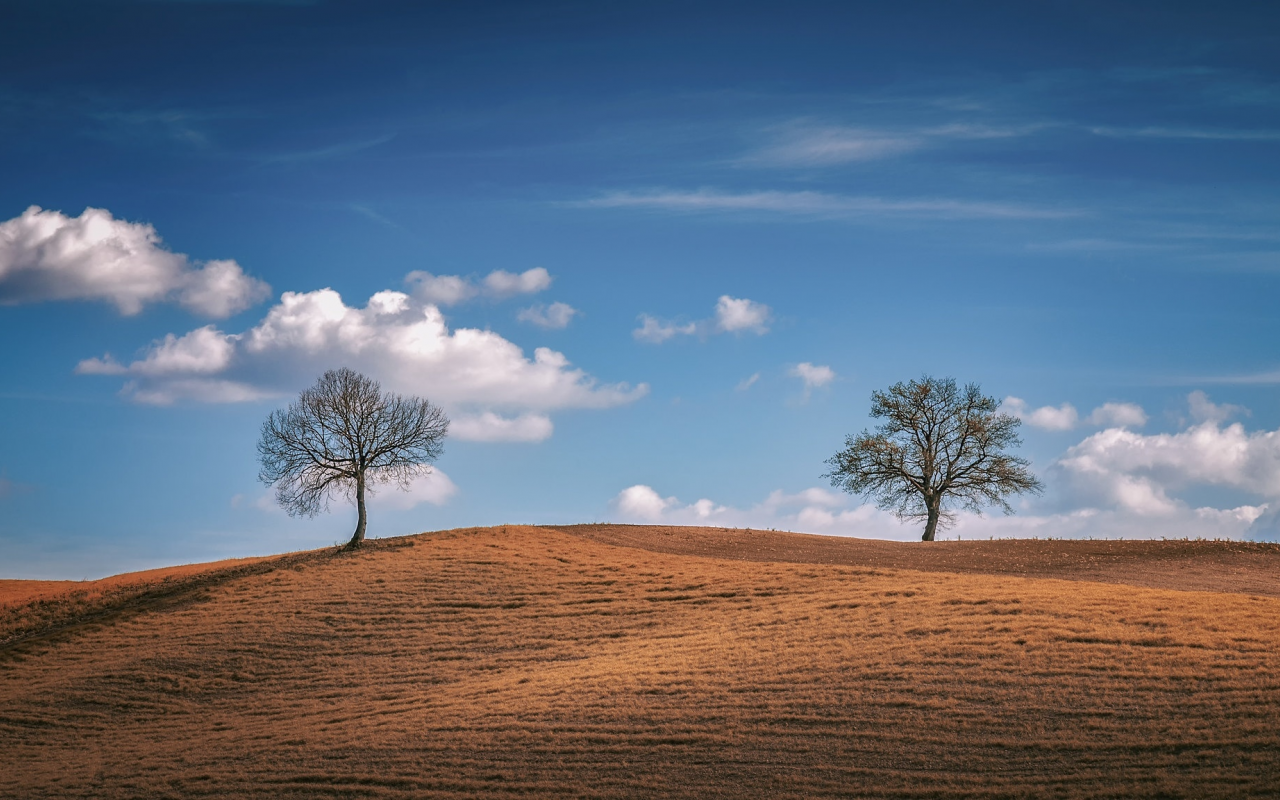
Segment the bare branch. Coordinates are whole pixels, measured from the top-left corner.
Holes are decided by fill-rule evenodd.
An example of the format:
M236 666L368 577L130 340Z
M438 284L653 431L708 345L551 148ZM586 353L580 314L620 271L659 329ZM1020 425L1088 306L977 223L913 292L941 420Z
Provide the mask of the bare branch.
M441 457L450 422L444 412L424 399L382 393L379 383L346 368L328 371L285 410L274 410L263 423L258 448L260 463L259 479L266 485L275 485L277 502L291 515L313 516L326 509L336 493L355 500L360 518L351 544L363 541L366 520L365 495L374 484L393 482L405 489L414 478L430 471L430 463Z

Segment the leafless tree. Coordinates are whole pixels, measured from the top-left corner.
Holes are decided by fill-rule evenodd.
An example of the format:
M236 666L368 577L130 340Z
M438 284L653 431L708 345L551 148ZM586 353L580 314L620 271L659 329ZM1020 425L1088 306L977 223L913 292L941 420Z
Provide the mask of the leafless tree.
M379 383L347 368L328 371L286 409L273 411L263 424L258 446L261 468L258 478L268 486L275 485L277 502L292 516L313 516L326 509L335 493L357 503L358 523L348 547L357 548L364 541L366 529L366 491L372 492L371 484L394 482L405 489L414 478L430 471L429 463L440 457L450 422L442 410L424 399L382 393Z
M999 400L983 396L977 383L958 389L953 378L935 379L925 375L921 380L895 384L887 392L873 391L871 416L886 420L872 433L865 430L859 435L846 437L845 448L826 461L832 470L823 476L845 491L873 498L879 507L892 512L901 519L925 520L924 541L933 541L940 525L944 528L955 520L950 503L979 513L984 503L996 505L1006 513L1014 512L1005 497L1021 493L1038 494L1043 487L1027 468L1030 462L1002 451L1022 443L1016 432L1021 421L1012 415L998 412Z

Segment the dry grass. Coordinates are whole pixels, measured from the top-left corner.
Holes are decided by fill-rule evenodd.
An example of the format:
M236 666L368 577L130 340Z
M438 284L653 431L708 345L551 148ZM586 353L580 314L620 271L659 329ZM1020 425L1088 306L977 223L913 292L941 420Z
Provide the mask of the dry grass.
M1280 599L1239 593L1201 593L1062 580L846 565L713 559L616 546L549 529L511 527L439 533L383 542L357 554L322 553L205 584L148 609L145 604L0 651L0 795L7 797L448 797L485 795L576 796L1208 797L1275 796L1280 782Z

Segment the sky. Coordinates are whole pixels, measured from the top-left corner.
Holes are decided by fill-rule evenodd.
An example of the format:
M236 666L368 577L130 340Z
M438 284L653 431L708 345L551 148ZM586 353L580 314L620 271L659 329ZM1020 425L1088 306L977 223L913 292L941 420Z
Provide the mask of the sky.
M614 522L720 525L911 540L920 530L830 486L825 460L866 427L872 391L929 374L977 384L1023 420L1021 448L1046 491L1014 500L1015 514L964 514L942 537L1280 538L1280 8L1242 3L211 2L3 1L0 16L0 577L81 579L161 565L320 547L349 539L356 514L341 498L315 519L287 517L257 478L259 425L330 368L346 366L445 408L453 427L435 471L403 493L386 487L370 502L370 537L474 525Z

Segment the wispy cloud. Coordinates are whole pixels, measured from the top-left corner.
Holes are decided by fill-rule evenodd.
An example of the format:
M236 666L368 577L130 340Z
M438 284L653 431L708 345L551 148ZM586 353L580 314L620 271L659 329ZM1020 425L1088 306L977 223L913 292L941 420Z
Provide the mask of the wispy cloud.
M327 160L346 156L382 145L394 139L396 134L386 134L370 139L340 143L318 148L278 153L261 157L260 164L280 164Z
M1270 130L1216 129L1154 126L1136 127L1090 126L1085 129L1096 135L1114 138L1139 138L1236 141L1280 141L1280 131Z
M1186 384L1196 384L1200 383L1226 385L1271 385L1280 384L1280 369L1275 370L1232 375L1204 376L1191 377L1179 382Z
M402 229L399 225L365 205L358 203L351 203L347 205L350 210L382 225L396 229Z
M736 163L741 166L781 167L788 166L827 166L892 158L928 147L940 146L950 141L967 140L1005 139L1024 136L1043 128L1045 124L1027 124L1015 126L1002 126L977 123L949 123L931 126L896 129L838 126L816 126L803 123L794 123L772 132L772 143L740 159Z
M739 160L738 165L750 166L823 166L878 159L900 155L924 147L925 141L922 136L851 128L836 128L829 127L792 132L782 137L779 141Z
M823 218L840 218L886 216L955 219L1054 219L1080 216L1082 212L1072 209L1057 209L1021 204L936 198L892 199L870 196L844 195L810 191L760 191L735 193L709 189L693 190L620 191L574 202L574 206L588 208L635 208L659 211L691 213L759 212Z

